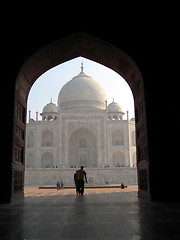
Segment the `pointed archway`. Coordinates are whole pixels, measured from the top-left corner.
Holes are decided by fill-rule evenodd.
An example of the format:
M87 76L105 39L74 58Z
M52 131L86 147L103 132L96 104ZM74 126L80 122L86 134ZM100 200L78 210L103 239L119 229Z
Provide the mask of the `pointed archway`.
M133 93L135 106L136 128L137 160L139 188L139 196L150 196L149 179L149 166L147 137L146 124L146 114L145 109L143 80L140 72L134 61L125 53L118 48L104 41L83 33L77 33L52 43L40 49L27 59L21 68L17 77L15 94L14 139L13 145L12 184L12 196L11 200L23 198L24 174L24 164L25 130L27 99L31 87L38 77L46 71L55 66L73 58L80 56L90 59L106 66L112 69L122 76L128 83Z
M70 167L76 165L74 166L79 166L83 165L85 167L97 167L97 160L98 156L97 151L97 141L96 137L93 132L90 131L90 130L83 127L74 131L71 135L69 140L68 153L68 158L70 166Z

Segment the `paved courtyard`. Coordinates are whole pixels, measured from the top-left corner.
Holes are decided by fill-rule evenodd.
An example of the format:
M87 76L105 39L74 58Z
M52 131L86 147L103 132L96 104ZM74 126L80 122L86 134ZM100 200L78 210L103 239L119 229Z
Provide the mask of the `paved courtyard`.
M163 240L171 240L180 239L180 205L177 203L171 203L151 202L137 198L137 186L129 186L125 189L115 188L109 188L85 189L85 196L77 196L74 189L66 189L62 190L50 189L40 189L32 187L25 188L25 193L26 197L22 203L12 204L6 204L0 205L0 239L3 240L7 239L12 240L58 240L56 239L65 240L75 239L94 240L154 240L158 239Z
M41 196L48 196L69 195L73 195L75 194L75 190L73 187L75 186L73 186L69 188L65 186L65 189L63 189L57 190L52 188L56 186L49 186L45 185L44 188L47 188L47 189L39 189L39 187L25 187L25 195L26 197ZM107 185L97 188L96 187L90 188L85 188L85 195L94 194L106 193L110 194L110 193L129 192L137 192L138 188L138 186L136 185L128 185L128 187L124 189L120 189L120 184L118 185L113 184L115 185ZM43 188L43 187L44 186L39 186L41 187ZM50 188L49 190L48 187Z

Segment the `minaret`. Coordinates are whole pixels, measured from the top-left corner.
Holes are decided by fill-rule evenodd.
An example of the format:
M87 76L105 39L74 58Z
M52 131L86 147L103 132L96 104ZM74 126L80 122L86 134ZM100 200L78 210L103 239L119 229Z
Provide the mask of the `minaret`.
M126 113L127 111L127 120L129 120L129 111L127 109Z
M38 121L38 111L36 111L36 121Z
M81 62L81 72L83 72L84 67L83 66L83 62Z

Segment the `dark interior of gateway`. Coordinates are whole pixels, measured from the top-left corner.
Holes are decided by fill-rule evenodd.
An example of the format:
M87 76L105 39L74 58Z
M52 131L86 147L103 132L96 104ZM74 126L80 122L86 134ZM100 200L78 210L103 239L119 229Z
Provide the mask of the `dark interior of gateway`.
M2 197L1 202L9 202L23 198L24 174L24 159L25 131L27 98L32 85L41 74L52 67L78 56L82 56L107 66L123 76L131 88L134 98L135 109L136 129L137 159L139 193L139 197L143 197L154 200L176 199L179 197L172 194L166 194L168 184L171 189L175 187L177 174L170 175L168 163L166 165L166 160L169 156L174 157L177 142L169 142L169 148L162 151L163 140L171 137L167 137L172 131L164 131L163 125L161 119L163 115L164 105L159 106L163 97L159 98L159 92L163 93L166 91L158 91L159 85L153 86L153 97L150 97L151 93L151 83L155 77L153 76L149 81L149 75L146 73L144 65L140 66L140 63L135 63L130 56L120 49L96 37L83 33L76 33L60 39L42 47L22 63L19 71L11 81L14 79L14 84L8 85L9 89L9 107L3 110L10 116L3 125L9 125L9 132L3 130L2 134L6 134L6 142L2 142L3 149L6 150L6 161L3 161L4 166L2 171L7 172L3 178L7 185L2 185ZM167 176L171 176L171 182L167 181ZM173 144L173 151L171 151L171 144ZM10 95L15 89L15 94ZM111 55L111 59L109 61L109 55ZM141 54L138 51L138 56ZM153 115L151 113L153 108ZM161 121L161 128L159 125ZM96 55L94 52L96 49ZM166 137L163 137L165 133Z
M6 213L24 209L25 205L21 205L24 198L24 171L25 167L24 157L27 98L32 85L42 73L59 64L78 56L82 56L102 64L112 69L122 76L128 83L133 93L135 105L137 157L138 181L138 197L134 206L139 209L140 224L143 229L141 237L146 236L148 231L152 231L151 236L158 236L162 239L177 239L180 235L178 228L180 216L179 201L179 170L178 165L179 145L178 141L173 141L175 132L178 137L178 119L177 115L178 103L178 90L176 84L177 79L172 77L174 62L172 53L176 52L176 45L170 41L162 47L161 43L166 40L166 31L154 32L156 25L150 28L139 27L131 25L123 36L102 27L100 31L92 31L87 29L84 33L78 30L60 31L47 35L42 29L33 27L37 37L32 40L27 37L32 33L32 28L21 30L14 36L7 34L9 40L4 39L3 45L6 50L2 56L6 65L2 68L2 76L6 76L6 80L3 80L3 91L1 95L1 111L6 118L1 118L1 153L3 157L1 163L0 176L1 192L0 197L2 221L11 216ZM88 208L94 206L88 224L84 226L85 230L90 227L94 228L94 222L97 222L96 235L97 239L108 239L106 235L106 229L101 227L100 215L96 212L97 208L88 200L82 205L83 199L79 199L74 203L64 195L62 206L70 200L70 204L75 204L72 211L76 215L78 206L85 206L79 210L84 214ZM28 229L30 222L28 215L23 228L21 220L17 221L19 226L10 224L11 234L7 240L22 235L23 229ZM115 206L122 210L124 205L123 199L133 202L135 198L132 193L124 193L124 198L114 200ZM57 234L54 238L61 232L65 238L72 237L68 233L68 227L63 220L69 215L60 216L62 229L57 226ZM55 205L58 201L50 198L43 198L43 207L52 200ZM98 205L99 195L92 200ZM153 223L154 219L159 228L157 229ZM8 106L4 102L8 95ZM123 220L114 215L119 222ZM28 236L33 232L27 230ZM69 211L69 207L61 211ZM137 235L133 231L131 237ZM165 228L166 236L162 234ZM107 198L111 203L113 199ZM106 223L111 222L110 217ZM148 208L150 214L146 214ZM126 219L132 218L128 215ZM103 217L106 213L102 212ZM115 240L116 236L112 234Z

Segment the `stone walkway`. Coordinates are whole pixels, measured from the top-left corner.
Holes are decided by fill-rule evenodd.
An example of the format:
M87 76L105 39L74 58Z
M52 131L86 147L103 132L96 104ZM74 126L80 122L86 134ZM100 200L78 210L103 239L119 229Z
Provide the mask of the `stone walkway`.
M124 190L115 188L101 189L85 189L85 196L77 196L74 189L68 189L60 190L50 189L26 188L25 191L26 196L24 202L16 204L5 205L0 205L0 239L3 240L7 239L12 240L58 240L56 239L65 240L75 239L94 240L154 240L158 239L163 240L180 240L180 205L177 203L169 203L151 202L137 198L137 186L129 186Z
M70 195L75 193L75 191L74 186L69 186L63 190L61 189L57 191L55 186L49 186L45 185L47 186L33 187L25 187L25 196L28 197L34 196L57 195ZM133 191L137 192L138 188L138 186L136 185L128 185L128 187L124 189L120 189L119 185L103 185L102 187L96 188L96 186L91 188L85 188L85 194L97 194L101 193L126 192L133 192Z

